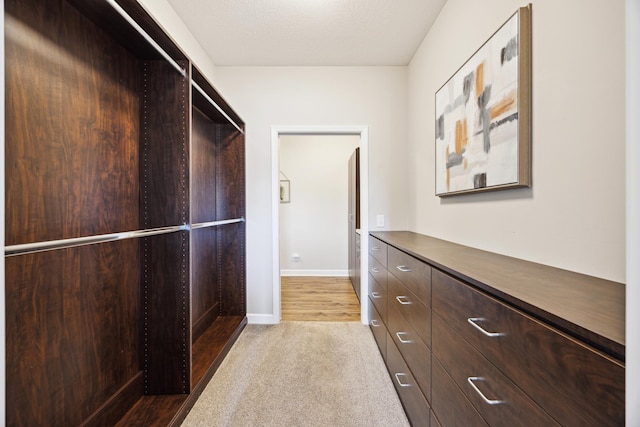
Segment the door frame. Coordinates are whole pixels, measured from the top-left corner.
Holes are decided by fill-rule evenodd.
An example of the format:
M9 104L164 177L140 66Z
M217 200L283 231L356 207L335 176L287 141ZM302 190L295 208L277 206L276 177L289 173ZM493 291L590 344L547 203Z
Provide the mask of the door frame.
M368 126L271 126L272 198L272 217L273 289L272 303L273 311L273 323L280 323L281 317L281 283L280 266L279 193L279 162L280 148L279 139L281 135L358 135L360 139L360 182L361 236L361 254L368 254L368 241L367 237L369 228L368 219L368 151L369 145ZM368 295L368 274L364 273L361 277L361 320L363 324L368 324L368 305L363 303ZM368 272L368 256L361 256L361 272Z

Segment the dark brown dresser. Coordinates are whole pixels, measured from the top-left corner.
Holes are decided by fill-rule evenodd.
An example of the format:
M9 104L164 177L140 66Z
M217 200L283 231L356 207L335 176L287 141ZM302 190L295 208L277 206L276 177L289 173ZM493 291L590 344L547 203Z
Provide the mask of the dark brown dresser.
M553 425L582 426L624 425L625 393L624 338L625 288L622 284L480 250L411 232L373 232L369 237L369 288L370 326L411 424L415 426L549 426Z

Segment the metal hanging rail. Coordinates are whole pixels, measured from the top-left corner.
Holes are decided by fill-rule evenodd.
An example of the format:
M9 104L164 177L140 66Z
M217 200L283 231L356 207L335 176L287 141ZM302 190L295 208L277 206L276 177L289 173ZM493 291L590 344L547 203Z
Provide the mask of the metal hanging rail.
M99 235L40 242L5 246L5 255L6 257L46 251L51 250L62 249L120 240L146 237L177 232L180 231L185 231L189 229L189 225L181 225L177 226L173 226L150 229Z
M239 125L236 124L234 120L230 118L220 106L218 106L216 102L212 99L209 96L195 81L191 80L192 86L213 106L234 126L237 130L244 134L244 132Z
M144 230L140 230L106 234L48 241L5 246L5 257L21 255L52 250L69 248L128 239L141 238L181 231L185 231L245 222L244 218L199 223L190 225L187 224L175 226L162 227Z
M106 0L109 5L115 10L148 42L184 77L186 76L186 70L179 65L145 30L114 0Z
M206 228L210 227L214 227L222 225L232 224L237 223L243 222L246 220L243 218L239 218L237 219L236 219L216 221L207 222L192 224L190 228L193 230L196 229Z

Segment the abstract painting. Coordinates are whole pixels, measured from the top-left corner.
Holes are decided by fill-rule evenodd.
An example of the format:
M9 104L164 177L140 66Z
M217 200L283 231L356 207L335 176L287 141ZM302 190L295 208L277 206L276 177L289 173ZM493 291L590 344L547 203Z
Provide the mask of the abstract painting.
M531 5L520 9L506 21L435 94L436 132L436 194L441 197L465 193L531 186L531 181L531 117Z

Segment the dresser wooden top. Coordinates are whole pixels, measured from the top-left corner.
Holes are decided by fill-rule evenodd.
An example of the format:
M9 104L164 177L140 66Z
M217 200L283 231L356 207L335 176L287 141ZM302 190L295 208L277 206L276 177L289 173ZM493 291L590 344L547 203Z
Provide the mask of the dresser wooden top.
M469 247L409 231L370 232L370 234L409 254L514 306L525 312L550 324L624 361L625 343L625 285L615 282Z

